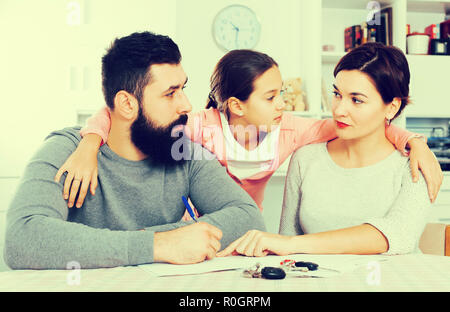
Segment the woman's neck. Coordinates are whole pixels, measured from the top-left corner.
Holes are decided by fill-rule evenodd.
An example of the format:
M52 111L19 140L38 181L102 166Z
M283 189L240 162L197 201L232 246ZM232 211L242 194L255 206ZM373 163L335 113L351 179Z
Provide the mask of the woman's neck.
M395 149L393 145L385 136L384 128L373 133L363 137L355 139L347 139L338 138L328 143L327 148L332 159L340 166L346 168L359 168L372 165L384 159L394 151Z

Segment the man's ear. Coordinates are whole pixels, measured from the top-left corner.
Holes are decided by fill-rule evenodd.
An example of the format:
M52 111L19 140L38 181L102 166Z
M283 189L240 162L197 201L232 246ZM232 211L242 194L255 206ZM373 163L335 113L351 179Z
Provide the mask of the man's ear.
M139 107L137 99L131 94L121 89L116 95L114 99L114 112L119 116L125 119L130 120L135 119L139 111Z

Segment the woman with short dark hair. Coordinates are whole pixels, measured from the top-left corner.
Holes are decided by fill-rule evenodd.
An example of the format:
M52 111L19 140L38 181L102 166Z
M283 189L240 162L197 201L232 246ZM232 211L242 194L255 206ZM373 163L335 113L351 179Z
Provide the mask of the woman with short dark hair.
M250 231L219 253L222 257L233 252L250 256L263 256L269 253L283 255L297 253L330 254L400 254L417 252L419 239L424 229L431 204L427 196L427 187L422 175L415 184L410 173L409 159L401 154L385 136L385 125L398 116L408 103L410 74L406 57L399 49L377 43L367 43L351 51L340 60L335 69L334 95L332 108L337 138L328 142L304 146L295 152L290 163L286 182L279 234L266 233L254 230Z

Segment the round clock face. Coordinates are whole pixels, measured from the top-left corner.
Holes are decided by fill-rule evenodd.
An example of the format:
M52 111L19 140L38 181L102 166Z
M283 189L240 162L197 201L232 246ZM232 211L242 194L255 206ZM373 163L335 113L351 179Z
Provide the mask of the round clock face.
M218 45L228 51L235 49L251 49L255 47L260 37L261 26L254 12L248 7L241 5L231 5L221 10L217 15L213 23L213 35L215 40Z

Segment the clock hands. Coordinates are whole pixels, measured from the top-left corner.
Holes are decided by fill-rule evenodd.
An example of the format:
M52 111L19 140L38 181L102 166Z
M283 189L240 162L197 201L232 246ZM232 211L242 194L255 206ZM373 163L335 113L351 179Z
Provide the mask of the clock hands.
M230 21L230 23L237 32L239 32L239 28L236 26Z
M254 29L254 27L248 28L248 27L246 28L238 27L234 25L230 20L229 22L232 26L234 29L235 30L239 32L240 31L253 31Z
M235 31L235 43L237 49L238 47L238 38L240 29L236 26L230 21L230 23L234 29Z

